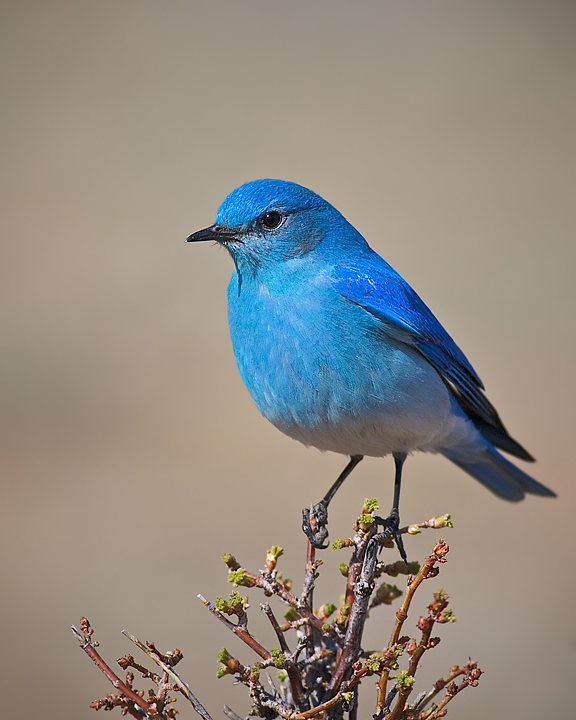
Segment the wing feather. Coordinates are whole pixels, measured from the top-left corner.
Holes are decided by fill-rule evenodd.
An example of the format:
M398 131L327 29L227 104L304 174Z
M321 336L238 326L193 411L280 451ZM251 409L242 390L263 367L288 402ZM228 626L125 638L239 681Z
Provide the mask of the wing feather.
M374 253L370 257L358 260L352 265L339 265L333 268L332 279L333 286L343 297L359 306L380 320L383 331L391 337L418 350L438 372L467 415L489 442L525 460L534 460L527 451L509 436L497 412L484 393L484 385L466 357L418 295L381 257Z

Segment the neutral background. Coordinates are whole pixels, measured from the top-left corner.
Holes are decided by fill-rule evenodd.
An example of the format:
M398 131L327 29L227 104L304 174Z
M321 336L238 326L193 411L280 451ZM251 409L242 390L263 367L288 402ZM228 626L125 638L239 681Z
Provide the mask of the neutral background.
M220 200L239 183L260 177L291 179L314 189L336 205L423 296L473 362L510 430L539 459L533 474L558 492L558 500L530 498L518 505L505 504L440 457L417 457L407 464L401 516L410 523L450 510L457 528L443 533L453 548L441 581L450 593L458 624L442 628L442 645L427 657L421 678L428 683L471 656L487 671L480 685L455 702L454 717L534 718L571 715L576 650L574 558L575 250L576 5L571 1L387 1L161 0L35 1L2 2L2 255L0 277L2 351L0 355L2 498L1 680L3 717L92 719L89 702L112 689L79 649L68 627L85 613L96 628L103 653L110 661L133 649L119 633L123 627L165 649L179 646L185 655L181 670L216 719L225 700L243 715L248 707L243 690L215 677L217 651L225 644L246 662L255 660L195 599L229 592L220 552L231 551L250 569L263 567L265 549L275 542L286 547L285 571L300 587L305 544L299 529L301 507L319 499L344 462L305 448L280 435L258 415L237 374L227 332L225 290L232 265L226 253L209 246L185 246L186 235L211 223ZM331 538L346 534L363 498L376 495L386 509L391 499L392 462L367 460L336 499L331 513ZM341 589L335 570L343 555L328 552L317 601L336 600ZM371 645L383 646L393 611L383 611L371 620ZM422 558L440 533L428 533L409 542L409 555ZM253 627L266 645L277 644L258 616L260 597L253 593ZM421 613L433 586L419 596ZM193 714L180 702L183 718Z

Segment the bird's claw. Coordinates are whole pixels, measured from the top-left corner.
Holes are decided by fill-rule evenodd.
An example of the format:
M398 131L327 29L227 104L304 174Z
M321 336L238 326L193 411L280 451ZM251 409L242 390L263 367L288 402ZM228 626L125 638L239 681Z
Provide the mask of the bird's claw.
M327 509L327 505L322 501L302 511L303 520L302 524L302 528L312 546L318 549L327 549L328 543L324 544L328 536L327 522L328 518Z
M382 533L379 536L381 542L390 538L394 541L396 545L402 560L408 565L408 561L401 534L399 531L399 515L397 510L394 507L387 518L375 518L379 524L383 525L384 529Z

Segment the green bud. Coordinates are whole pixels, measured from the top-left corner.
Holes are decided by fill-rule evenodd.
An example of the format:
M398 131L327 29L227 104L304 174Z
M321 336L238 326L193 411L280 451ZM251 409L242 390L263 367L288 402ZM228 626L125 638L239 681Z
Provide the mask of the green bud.
M286 656L278 649L272 649L270 652L273 661L273 665L277 668L284 668L287 662Z
M375 595L376 600L380 603L390 605L392 602L403 594L401 590L395 585L391 585L387 583L382 583L378 588Z
M369 499L365 499L363 509L367 513L376 512L379 508L378 502L376 498L371 498Z
M345 546L343 541L341 538L337 538L332 544L332 549L335 550L339 550L344 548Z
M267 551L267 555L272 557L272 558L276 559L282 555L283 555L284 551L282 547L275 545L274 545Z
M284 681L288 678L288 674L287 671L283 670L278 670L277 673L277 677L280 682Z
M242 568L237 569L239 570L229 571L228 582L232 583L236 587L243 584L245 577L245 570Z
M340 563L339 568L340 573L345 577L349 576L348 575L349 568L348 564L343 562L344 563Z
M407 533L410 535L414 535L419 534L421 533L421 529L415 524L416 525L410 525L408 528Z
M291 607L285 612L284 617L286 620L291 622L299 619L299 615L298 614L294 608Z
M411 687L415 682L415 677L408 674L408 670L401 670L396 677L396 680L399 686L406 689Z
M441 618L438 622L445 623L452 623L456 621L456 615L451 609L447 608L441 612Z
M451 521L451 517L450 512L442 516L438 516L435 518L434 527L435 529L439 529L444 527L453 528L453 525Z
M330 603L326 603L319 607L318 613L324 618L328 618L335 612L337 608L334 604Z
M349 613L351 608L349 604L344 603L340 608L337 616L334 621L335 623L340 624L344 624Z
M228 605L226 601L221 597L217 595L215 602L215 606L219 611L223 612L227 609Z
M222 663L226 663L231 659L231 655L229 653L226 648L222 648L219 652L217 657L218 661Z
M370 525L374 523L374 517L371 515L361 515L359 519L360 523L364 525Z
M380 658L378 654L375 653L370 655L366 662L366 666L372 671L377 673L380 669Z
M232 591L229 598L228 603L230 606L235 607L242 604L242 607L246 607L248 604L248 597L242 596L236 591Z

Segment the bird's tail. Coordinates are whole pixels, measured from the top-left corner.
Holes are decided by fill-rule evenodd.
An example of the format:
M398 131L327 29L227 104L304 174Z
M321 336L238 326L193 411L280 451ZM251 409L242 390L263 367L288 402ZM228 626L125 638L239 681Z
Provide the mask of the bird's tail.
M484 450L482 456L476 456L473 461L466 461L457 451L447 450L441 451L444 455L459 467L479 481L495 494L509 501L518 501L524 498L525 493L551 497L555 498L556 494L510 462L491 446L487 446Z

